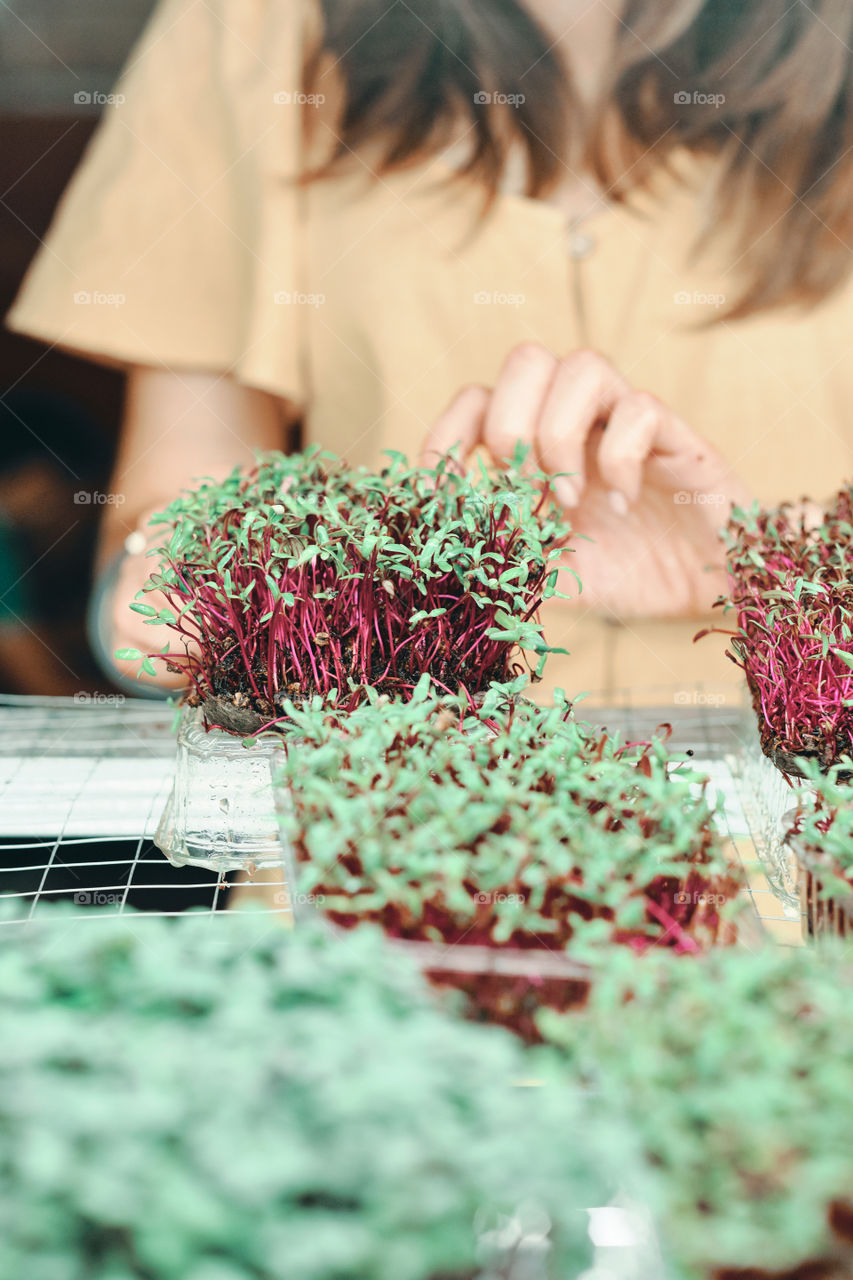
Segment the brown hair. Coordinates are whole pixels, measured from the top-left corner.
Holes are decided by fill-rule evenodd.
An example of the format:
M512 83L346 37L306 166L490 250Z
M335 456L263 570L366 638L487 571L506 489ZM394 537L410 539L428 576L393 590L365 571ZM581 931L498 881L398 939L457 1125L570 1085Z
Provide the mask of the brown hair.
M595 121L583 121L566 73L547 36L516 0L365 0L322 0L325 25L321 46L307 69L312 81L325 61L333 58L346 95L335 151L322 173L333 171L367 144L378 145L380 174L434 154L467 125L472 146L465 174L481 181L490 197L496 193L512 145L520 140L526 150L529 195L545 195L559 183L566 162L583 162L615 200L624 200L681 147L719 156L713 199L699 240L728 235L742 280L741 293L726 316L735 318L794 302L813 303L825 298L852 272L853 256L853 3L843 0L665 0L626 0L603 104ZM493 101L502 95L524 98L510 109Z

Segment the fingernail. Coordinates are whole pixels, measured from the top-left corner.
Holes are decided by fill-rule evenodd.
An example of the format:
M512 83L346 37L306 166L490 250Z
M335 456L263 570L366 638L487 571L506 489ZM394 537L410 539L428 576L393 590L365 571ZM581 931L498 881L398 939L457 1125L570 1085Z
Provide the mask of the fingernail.
M554 490L557 498L561 505L568 508L572 508L578 505L580 493L578 485L572 480L561 477L554 480Z
M615 490L609 491L609 501L612 509L616 515L623 517L627 515L629 510L629 504L627 498L621 491Z

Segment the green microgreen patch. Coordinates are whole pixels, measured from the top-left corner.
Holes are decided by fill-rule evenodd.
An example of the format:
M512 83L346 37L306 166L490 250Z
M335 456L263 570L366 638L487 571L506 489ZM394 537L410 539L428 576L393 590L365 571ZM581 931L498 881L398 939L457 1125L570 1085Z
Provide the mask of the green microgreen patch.
M61 908L20 929L0 956L0 1271L4 1277L153 1280L461 1280L532 1273L553 1280L577 1275L591 1264L586 1207L607 1203L613 1187L602 1171L601 1146L586 1139L577 1092L545 1056L535 1063L512 1036L448 1019L428 1001L420 980L400 959L390 965L381 940L363 936L342 941L308 928L289 934L254 912L166 921L132 913L88 924ZM534 1075L540 1088L519 1087Z
M810 785L798 789L796 810L789 835L801 859L819 880L821 896L842 901L847 912L853 909L853 797L846 768L834 766L824 773L815 762L808 762L803 769Z
M392 937L455 946L539 948L580 957L586 944L617 941L640 953L656 945L692 953L730 934L726 908L739 884L716 833L703 778L674 764L661 740L631 746L574 719L563 697L548 711L523 702L505 703L496 691L476 714L467 714L463 703L442 702L423 685L407 705L371 699L346 718L321 707L291 710L293 739L279 783L290 790L290 808L281 821L300 861L299 892L321 899L325 911L341 926L374 920Z
M645 1200L660 1225L675 1280L757 1280L761 1276L800 1280L838 1280L847 1275L853 1232L853 1006L843 956L770 946L753 953L739 948L717 949L693 965L674 963L660 953L638 967L615 951L582 1013L565 1019L543 1011L540 1021L547 1038L563 1046L574 1072L591 1086L590 1113L596 1122L635 1132L649 1168Z

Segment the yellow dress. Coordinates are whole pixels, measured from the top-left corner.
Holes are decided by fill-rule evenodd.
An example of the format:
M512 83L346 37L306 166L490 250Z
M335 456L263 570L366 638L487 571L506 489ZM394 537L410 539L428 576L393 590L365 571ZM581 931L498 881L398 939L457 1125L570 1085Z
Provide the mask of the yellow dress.
M721 451L762 501L827 495L853 474L851 289L847 287L816 311L778 313L698 331L697 324L735 290L737 279L718 267L690 265L689 251L697 226L698 181L667 178L630 210L606 203L572 236L558 207L509 193L500 196L485 224L476 229L482 196L472 185L444 181L452 171L446 156L370 183L367 161L354 160L354 171L302 190L292 182L305 160L301 114L315 111L321 140L330 118L335 74L329 74L327 103L302 102L301 68L306 44L317 31L316 0L161 0L116 92L7 320L13 329L105 361L221 371L295 402L304 412L306 437L357 462L375 464L386 447L416 455L427 428L463 384L493 383L510 348L531 339L560 354L589 344L609 358L635 386L654 392ZM553 674L570 691L728 681L735 672L714 640L690 644L703 619L616 621L582 611L550 609L549 638L573 651ZM687 178L701 178L699 167L685 159Z

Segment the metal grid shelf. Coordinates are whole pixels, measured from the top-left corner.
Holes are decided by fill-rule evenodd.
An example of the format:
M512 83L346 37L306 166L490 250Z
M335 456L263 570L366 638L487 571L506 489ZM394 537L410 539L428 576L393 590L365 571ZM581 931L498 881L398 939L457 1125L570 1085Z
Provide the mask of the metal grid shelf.
M102 700L40 699L0 696L0 907L4 924L25 923L48 902L71 901L89 918L123 912L130 906L158 915L176 915L190 907L215 912L226 907L236 911L251 896L253 909L289 917L282 872L256 877L257 889L233 891L242 876L223 877L198 868L173 868L151 841L169 793L175 754L172 709L163 703L128 699ZM799 916L773 894L755 854L766 843L768 816L765 776L748 764L758 735L737 696L708 702L700 690L688 694L664 690L624 691L617 706L601 707L588 700L578 705L579 714L631 740L645 740L663 722L672 726L671 747L692 753L692 766L710 777L721 798L720 825L748 874L754 917L746 933L747 945L764 933L791 945L800 941ZM770 765L777 808L792 798Z
M124 912L128 905L156 915L176 915L191 907L216 912L229 903L233 881L197 868L173 868L151 841L170 791L175 758L174 713L168 705L147 700L0 697L0 702L0 904L4 926L26 923L48 902L71 902L88 919ZM270 914L284 913L284 907L269 907Z

